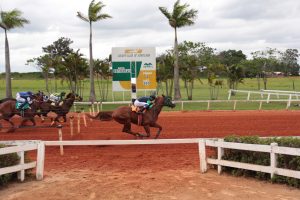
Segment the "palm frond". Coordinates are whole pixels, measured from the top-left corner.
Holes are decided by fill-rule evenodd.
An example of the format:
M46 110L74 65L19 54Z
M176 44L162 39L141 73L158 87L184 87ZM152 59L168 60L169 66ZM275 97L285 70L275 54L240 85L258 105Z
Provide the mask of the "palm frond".
M23 27L25 23L26 24L30 23L29 20L26 19L22 17L21 18L22 12L16 9L14 9L14 10L6 12L1 11L1 20L2 26L0 27L3 27L3 24L8 30L10 29L18 27Z
M77 13L77 17L78 17L84 21L89 22L89 21L88 17L83 14L82 13L78 11Z
M171 18L171 14L168 12L167 8L163 7L159 7L159 10L165 15L167 19L170 19Z

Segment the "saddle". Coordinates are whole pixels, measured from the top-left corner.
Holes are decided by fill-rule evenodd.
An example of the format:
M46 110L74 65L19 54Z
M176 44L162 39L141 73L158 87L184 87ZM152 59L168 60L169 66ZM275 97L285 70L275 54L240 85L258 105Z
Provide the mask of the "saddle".
M145 112L147 110L142 108L144 107L139 107L132 105L131 104L131 108L132 112L137 112L135 113L141 114Z
M136 112L138 115L137 114L138 120L138 126L141 126L142 124L143 118L143 114L146 110L145 108L142 112L141 109L142 111L143 107L139 107L132 105L131 104L131 108L132 112Z

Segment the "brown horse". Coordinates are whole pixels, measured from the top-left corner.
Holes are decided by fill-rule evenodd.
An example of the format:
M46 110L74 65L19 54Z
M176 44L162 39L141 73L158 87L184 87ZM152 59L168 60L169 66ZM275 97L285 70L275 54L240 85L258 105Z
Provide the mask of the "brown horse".
M53 102L49 101L45 101L41 103L40 108L40 112L39 114L45 117L46 117L49 112L51 111L55 113L57 115L53 122L59 122L59 118L62 117L63 117L65 123L67 121L66 116L67 114L70 110L75 100L82 101L82 97L72 92L70 93L69 93L63 101L63 104L60 106L54 106L50 104Z
M0 104L0 120L2 119L10 123L11 127L8 131L9 132L11 132L15 130L15 128L14 124L11 120L11 119L14 115L18 115L22 116L22 121L20 125L21 126L23 126L24 125L26 121L30 120L34 127L36 124L34 118L36 111L39 107L40 102L38 100L34 99L33 98L33 102L30 106L30 108L25 110L21 113L20 110L16 109L16 100L14 99L9 99ZM0 127L1 129L1 125Z
M164 105L165 106L173 108L174 108L175 104L172 103L172 99L169 97L163 95L161 96L156 97L153 107L142 114L142 122L141 124L144 128L146 132L146 135L134 132L131 131L131 123L136 124L138 124L138 113L132 111L130 106L122 106L113 111L101 112L99 112L96 116L92 116L88 114L86 115L89 117L94 119L98 119L102 121L109 121L113 119L117 122L124 125L122 131L136 136L139 137L150 137L150 127L154 127L159 129L155 137L156 138L158 138L162 129L162 127L156 122L161 111Z

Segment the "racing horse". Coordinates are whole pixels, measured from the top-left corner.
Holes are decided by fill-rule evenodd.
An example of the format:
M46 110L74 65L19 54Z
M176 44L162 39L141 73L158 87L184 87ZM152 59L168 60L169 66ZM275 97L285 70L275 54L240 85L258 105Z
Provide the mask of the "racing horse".
M75 100L82 101L82 97L81 97L73 92L70 92L63 101L63 103L61 106L57 106L51 105L52 102L48 100L49 101L43 101L40 106L40 110L39 114L45 117L47 117L47 114L51 111L55 113L56 113L57 116L56 116L51 125L52 125L56 122L59 122L59 118L62 117L64 120L65 123L67 121L66 116L67 114L70 110Z
M12 132L15 130L15 126L11 119L14 115L18 115L22 117L22 120L20 126L22 126L24 125L26 121L30 120L35 127L36 123L34 119L34 117L36 114L37 109L39 109L40 103L40 101L36 99L36 97L34 94L33 101L33 102L27 110L21 111L16 108L16 99L5 99L0 105L0 120L2 119L10 123L11 127L8 131L8 132ZM1 130L1 126L0 124L0 128Z
M92 116L88 114L85 114L89 117L94 119L98 119L102 121L109 121L114 120L119 123L124 125L122 131L126 133L131 134L137 137L143 138L144 137L150 137L150 127L153 127L158 128L157 135L156 133L155 139L159 137L161 130L162 132L162 127L156 122L161 111L164 106L170 107L174 109L175 105L172 101L171 97L166 96L162 95L157 97L156 98L153 105L151 109L145 111L142 115L143 115L141 124L146 132L146 135L139 133L131 131L131 123L139 125L138 124L139 120L138 119L138 113L132 111L132 108L129 106L123 106L119 107L113 111L99 112L96 116Z

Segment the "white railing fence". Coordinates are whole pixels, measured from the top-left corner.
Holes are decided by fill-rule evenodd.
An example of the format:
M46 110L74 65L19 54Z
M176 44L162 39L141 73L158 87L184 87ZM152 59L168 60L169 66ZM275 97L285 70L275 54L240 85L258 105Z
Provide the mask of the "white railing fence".
M139 145L172 144L198 144L198 149L200 164L200 172L205 173L208 168L208 164L218 165L218 172L221 173L223 166L270 173L272 178L275 174L285 176L292 177L300 179L300 171L278 168L277 165L277 154L283 154L296 156L300 156L300 148L279 147L275 142L270 145L266 145L248 144L240 143L224 142L223 139L203 138L190 138L188 139L160 139L138 140L87 140L65 141L36 141L29 143L25 141L14 142L2 141L1 143L12 145L18 145L4 148L0 148L0 155L16 152L19 152L21 159L20 164L12 167L0 168L0 175L15 172L19 172L20 181L25 179L24 174L26 169L32 168L36 167L36 176L37 180L43 179L45 152L45 146L59 146L61 147L65 145L69 146L88 145ZM222 160L222 156L224 155L224 149L234 149L270 153L270 166L265 166L239 162L226 160ZM24 163L24 151L37 150L37 161L29 163ZM206 154L206 147L217 147L217 159L208 158Z
M287 91L273 90L262 90L258 91L242 90L238 90L230 89L228 92L228 100L230 100L232 95L232 93L243 93L247 94L246 100L250 100L251 95L254 94L260 95L261 99L264 99L264 96L267 96L267 102L268 104L271 98L271 95L277 97L278 100L280 96L282 96L288 98L288 100L292 100L293 97L296 97L296 100L299 100L300 93L291 91Z
M181 111L185 110L184 109L184 105L186 104L197 103L203 103L207 104L206 109L207 110L211 110L213 106L212 105L212 104L219 103L227 103L232 105L232 110L237 110L237 107L238 103L258 103L258 109L262 111L263 105L262 107L263 103L277 102L281 102L286 103L286 109L288 110L290 107L292 102L295 102L300 103L300 100L294 99L288 98L290 99L276 99L270 100L270 98L269 98L265 100L264 99L256 100L206 100L199 100L179 101L173 101L179 106ZM95 103L87 102L74 102L74 112L79 112L77 111L81 110L76 107L87 105L87 106L91 106L90 110L90 114L95 115L95 113L103 110L103 105L130 105L131 101L118 101L120 102L114 101L116 102L93 102Z
M27 141L20 142L10 141L0 141L1 144L10 145L15 145L2 148L0 148L0 155L3 155L13 153L17 153L20 159L20 161L18 165L11 166L2 168L0 168L0 175L8 174L11 173L18 172L18 178L20 181L24 181L25 177L25 170L33 168L36 168L36 179L38 180L42 180L43 178L44 169L45 151L45 145L43 141L37 141L33 142ZM36 161L28 162L30 163L25 163L25 156L24 156L26 151L31 151L33 150L37 150L37 157Z
M223 166L236 168L249 170L262 172L271 174L271 179L275 174L300 179L300 171L278 168L277 165L277 155L282 154L296 156L300 156L300 148L279 147L276 142L269 145L265 145L249 144L239 143L225 142L221 139L217 140L219 141L213 140L207 140L201 143L202 147L200 148L204 149L203 145L217 148L217 159L210 158L206 158L205 153L202 153L200 158L201 162L201 172L207 172L207 164L218 165L218 172L220 175ZM237 162L236 161L222 160L222 156L224 155L224 149L231 149L253 151L270 153L270 166L257 165L253 164Z

